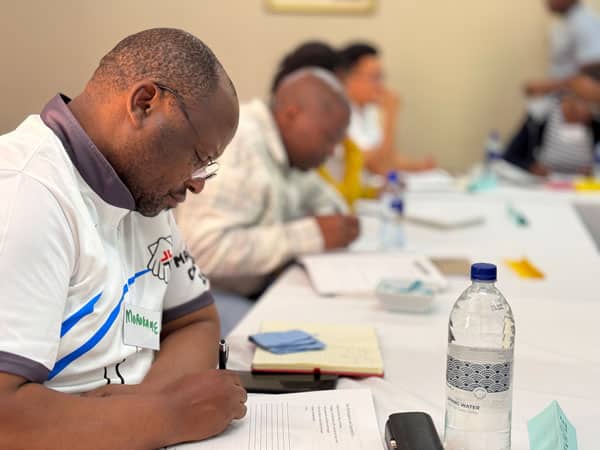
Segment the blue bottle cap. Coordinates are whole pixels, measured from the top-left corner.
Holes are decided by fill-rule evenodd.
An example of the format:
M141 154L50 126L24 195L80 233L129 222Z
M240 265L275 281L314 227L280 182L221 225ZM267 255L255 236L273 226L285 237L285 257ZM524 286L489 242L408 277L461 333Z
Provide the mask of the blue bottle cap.
M387 181L388 181L392 183L398 183L399 181L399 177L398 172L394 171L390 171L387 175Z
M471 281L497 281L497 268L494 264L484 263L476 263L471 266Z

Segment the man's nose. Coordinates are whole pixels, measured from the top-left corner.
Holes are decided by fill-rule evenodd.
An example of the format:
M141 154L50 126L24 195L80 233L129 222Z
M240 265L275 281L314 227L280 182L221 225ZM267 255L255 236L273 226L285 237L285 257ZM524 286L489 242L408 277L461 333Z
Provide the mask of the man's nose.
M205 185L205 180L203 179L189 179L185 184L186 189L187 189L193 193L196 194L200 193L203 189Z

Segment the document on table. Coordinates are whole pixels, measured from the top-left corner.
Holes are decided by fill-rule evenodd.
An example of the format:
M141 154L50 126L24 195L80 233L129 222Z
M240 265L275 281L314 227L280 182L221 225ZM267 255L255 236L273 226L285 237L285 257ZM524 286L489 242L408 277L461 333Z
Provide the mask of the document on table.
M378 283L384 279L390 279L409 282L419 280L432 290L443 290L447 285L447 280L442 276L437 268L425 257L418 255L401 252L393 252L345 252L303 256L300 260L306 269L316 292L322 295L334 295L373 294Z
M204 441L168 447L166 450L324 450L344 449L365 450L383 449L383 444L374 409L372 396L369 390L361 389L348 389L346 390L318 391L306 393L270 395L258 394L250 394L247 401L248 412L243 420L235 422L222 434Z

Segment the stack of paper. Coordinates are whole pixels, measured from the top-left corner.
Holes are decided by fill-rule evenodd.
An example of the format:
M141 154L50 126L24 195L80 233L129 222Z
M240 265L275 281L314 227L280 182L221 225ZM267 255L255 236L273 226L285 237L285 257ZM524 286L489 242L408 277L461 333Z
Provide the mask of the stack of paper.
M247 402L248 412L244 419L234 423L223 433L217 437L200 442L168 447L168 450L331 450L339 449L368 450L380 450L384 448L377 422L372 397L369 390L349 390L319 391L306 393L275 395L250 394Z
M314 289L321 295L333 295L374 294L377 284L384 279L410 282L419 280L427 287L434 290L441 290L447 286L447 282L436 267L425 257L417 255L399 252L345 252L303 256L301 260L310 277Z
M343 325L304 323L270 322L264 322L260 331L267 332L286 330L293 328L301 328L325 343L325 350L286 354L276 354L257 348L252 363L252 370L260 372L278 372L311 373L317 371L325 373L362 377L367 376L383 376L383 363L376 334L373 327L361 325Z

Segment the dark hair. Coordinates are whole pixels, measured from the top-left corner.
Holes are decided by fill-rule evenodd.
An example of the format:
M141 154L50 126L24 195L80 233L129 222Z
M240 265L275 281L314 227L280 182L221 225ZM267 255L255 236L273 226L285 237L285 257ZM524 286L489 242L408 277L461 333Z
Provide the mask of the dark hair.
M99 84L103 89L118 92L126 89L138 81L149 78L168 85L182 95L198 99L207 97L216 91L219 82L225 72L215 55L201 40L189 33L179 29L163 28L156 28L143 31L129 36L122 40L107 54L102 58L90 82L91 85ZM235 91L229 77L225 75L231 87Z
M366 56L375 56L379 54L378 49L370 44L362 42L355 42L345 47L339 52L343 62L345 69L349 70L353 69L360 59Z
M282 79L293 72L302 68L311 67L319 67L334 73L342 67L343 63L339 53L333 48L324 42L318 41L309 41L300 45L286 55L280 63L271 85L271 92L275 91Z

